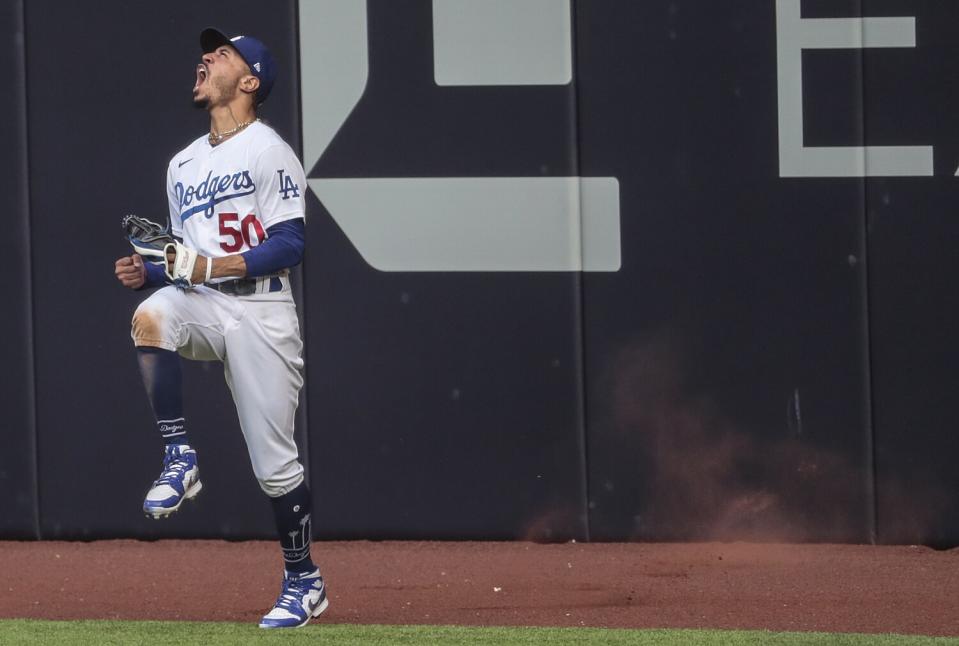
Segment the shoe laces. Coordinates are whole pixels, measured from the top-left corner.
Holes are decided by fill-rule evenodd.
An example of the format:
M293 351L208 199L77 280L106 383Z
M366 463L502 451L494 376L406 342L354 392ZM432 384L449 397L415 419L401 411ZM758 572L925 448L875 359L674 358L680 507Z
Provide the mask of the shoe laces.
M313 585L318 579L314 578L306 579L299 577L286 577L284 581L282 589L275 606L293 613L301 614L303 612L302 603L302 598L309 592Z
M190 464L184 456L177 450L169 450L164 459L164 469L160 476L154 484L159 485L165 484L169 485L182 480L185 471L190 468Z

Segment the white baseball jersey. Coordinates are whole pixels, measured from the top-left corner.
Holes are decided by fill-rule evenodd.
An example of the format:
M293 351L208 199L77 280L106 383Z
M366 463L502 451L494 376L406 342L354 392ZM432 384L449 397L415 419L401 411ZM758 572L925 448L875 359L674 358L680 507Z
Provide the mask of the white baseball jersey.
M282 221L304 217L306 180L302 166L293 151L272 128L258 121L215 147L210 145L205 134L174 156L169 165L167 183L172 235L182 238L185 245L208 257L219 257L244 252L258 245L266 236L265 230Z

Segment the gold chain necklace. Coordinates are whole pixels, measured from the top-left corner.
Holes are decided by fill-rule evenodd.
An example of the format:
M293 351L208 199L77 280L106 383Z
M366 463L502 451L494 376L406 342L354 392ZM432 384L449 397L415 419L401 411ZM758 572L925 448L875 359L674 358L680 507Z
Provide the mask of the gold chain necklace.
M211 146L216 146L227 138L236 134L255 122L260 120L257 118L253 119L253 120L239 124L234 128L228 131L221 133L210 132L208 136L208 140Z

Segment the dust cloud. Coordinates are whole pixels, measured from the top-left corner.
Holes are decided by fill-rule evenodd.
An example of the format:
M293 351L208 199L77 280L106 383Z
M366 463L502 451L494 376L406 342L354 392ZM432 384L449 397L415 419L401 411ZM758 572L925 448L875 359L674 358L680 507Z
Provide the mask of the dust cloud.
M613 527L621 517L632 518L631 540L691 540L805 542L867 542L870 538L872 472L863 456L844 456L814 443L807 433L797 433L797 417L784 414L781 427L770 429L739 429L708 398L692 394L683 377L686 360L678 349L683 346L671 334L659 334L633 342L620 352L601 385L608 395L612 419L603 420L601 446L591 446L592 462L610 465L604 473L594 467L590 480L591 515L602 532L605 518ZM885 479L882 491L884 515L880 527L899 537L909 536L919 543L945 498L931 486L922 492ZM909 504L923 495L925 505ZM793 393L783 392L784 404Z

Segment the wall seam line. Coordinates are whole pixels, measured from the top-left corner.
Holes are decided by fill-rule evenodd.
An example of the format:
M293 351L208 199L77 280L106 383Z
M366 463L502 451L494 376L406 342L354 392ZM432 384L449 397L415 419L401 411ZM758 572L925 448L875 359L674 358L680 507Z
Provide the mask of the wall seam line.
M580 178L577 185L580 271L573 275L576 283L575 302L576 317L575 322L579 338L577 363L578 361L579 415L578 422L582 451L580 470L584 499L584 507L582 511L584 522L585 540L590 541L592 537L590 508L589 447L587 428L588 412L586 354L585 299L585 266L582 185L582 164L580 138L580 92L578 68L578 38L576 0L570 0L570 37L572 77L571 81L572 97L572 141L576 176Z
M20 0L18 19L21 38L18 72L21 76L23 91L21 109L19 142L22 149L21 160L23 175L21 179L21 189L23 194L24 226L24 248L26 256L25 263L28 271L24 279L24 287L28 296L29 305L26 309L27 324L26 328L28 359L27 366L28 400L27 404L29 419L29 424L32 429L34 518L33 532L36 539L42 539L41 525L40 472L39 448L36 350L36 337L34 330L36 303L33 285L34 281L33 234L32 228L29 117L27 56L26 0Z
M864 155L863 163L864 175L861 182L863 211L861 223L862 229L862 275L859 281L863 292L862 319L864 342L864 411L866 431L866 504L868 541L874 545L879 541L878 530L877 469L876 464L873 388L872 357L873 351L871 329L871 291L869 241L869 193L868 156ZM867 145L866 139L867 125L866 70L866 50L862 47L860 51L862 136L863 146ZM859 15L864 18L864 3L860 0L859 5Z

